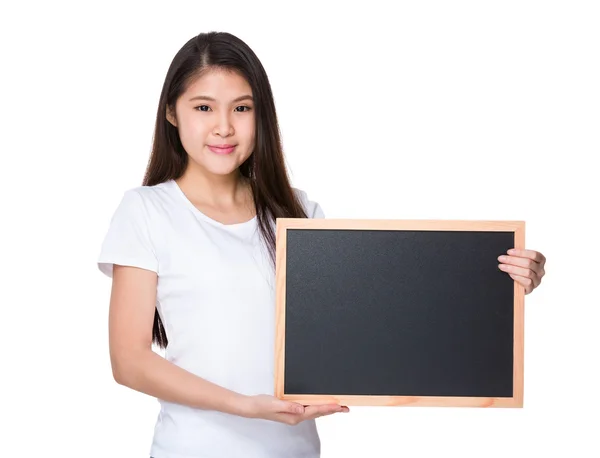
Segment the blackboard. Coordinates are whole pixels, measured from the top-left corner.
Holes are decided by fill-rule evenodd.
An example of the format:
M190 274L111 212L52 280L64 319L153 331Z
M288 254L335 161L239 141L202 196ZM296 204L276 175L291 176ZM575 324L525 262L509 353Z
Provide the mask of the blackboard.
M380 405L487 407L523 407L523 322L524 288L498 267L498 257L511 248L524 249L526 224L522 221L372 220L278 218L276 236L276 313L275 392L277 397L309 405L333 402L343 405Z

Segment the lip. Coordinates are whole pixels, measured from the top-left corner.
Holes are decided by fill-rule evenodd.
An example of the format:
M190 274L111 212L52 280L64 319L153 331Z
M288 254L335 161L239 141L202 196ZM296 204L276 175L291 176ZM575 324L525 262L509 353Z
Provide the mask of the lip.
M217 154L227 154L231 153L235 149L235 145L232 145L225 144L221 145L207 145L209 149L213 152Z

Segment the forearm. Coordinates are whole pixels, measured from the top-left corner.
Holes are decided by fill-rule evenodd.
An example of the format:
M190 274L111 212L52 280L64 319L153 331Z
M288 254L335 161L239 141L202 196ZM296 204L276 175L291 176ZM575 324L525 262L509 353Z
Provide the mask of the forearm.
M245 403L247 397L241 394L227 389L195 375L161 357L161 356L149 349L132 354L129 358L121 358L120 369L115 372L115 379L118 383L162 400L208 410L215 410L241 416L245 415Z

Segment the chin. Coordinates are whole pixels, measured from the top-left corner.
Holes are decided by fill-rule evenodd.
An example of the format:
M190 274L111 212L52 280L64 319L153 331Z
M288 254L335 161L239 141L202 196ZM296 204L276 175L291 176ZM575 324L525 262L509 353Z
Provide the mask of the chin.
M234 166L231 164L226 164L228 165L222 164L221 166L212 164L201 167L207 172L216 175L221 175L225 176L236 172L239 166L238 164Z

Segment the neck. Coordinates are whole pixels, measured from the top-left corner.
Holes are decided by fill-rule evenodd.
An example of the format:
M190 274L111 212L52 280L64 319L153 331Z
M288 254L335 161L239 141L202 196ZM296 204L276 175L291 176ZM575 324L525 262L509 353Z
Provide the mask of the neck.
M181 189L193 200L215 208L224 209L234 208L247 202L250 185L248 179L242 176L238 169L228 175L221 175L211 174L188 168L184 174L180 178L176 180Z

